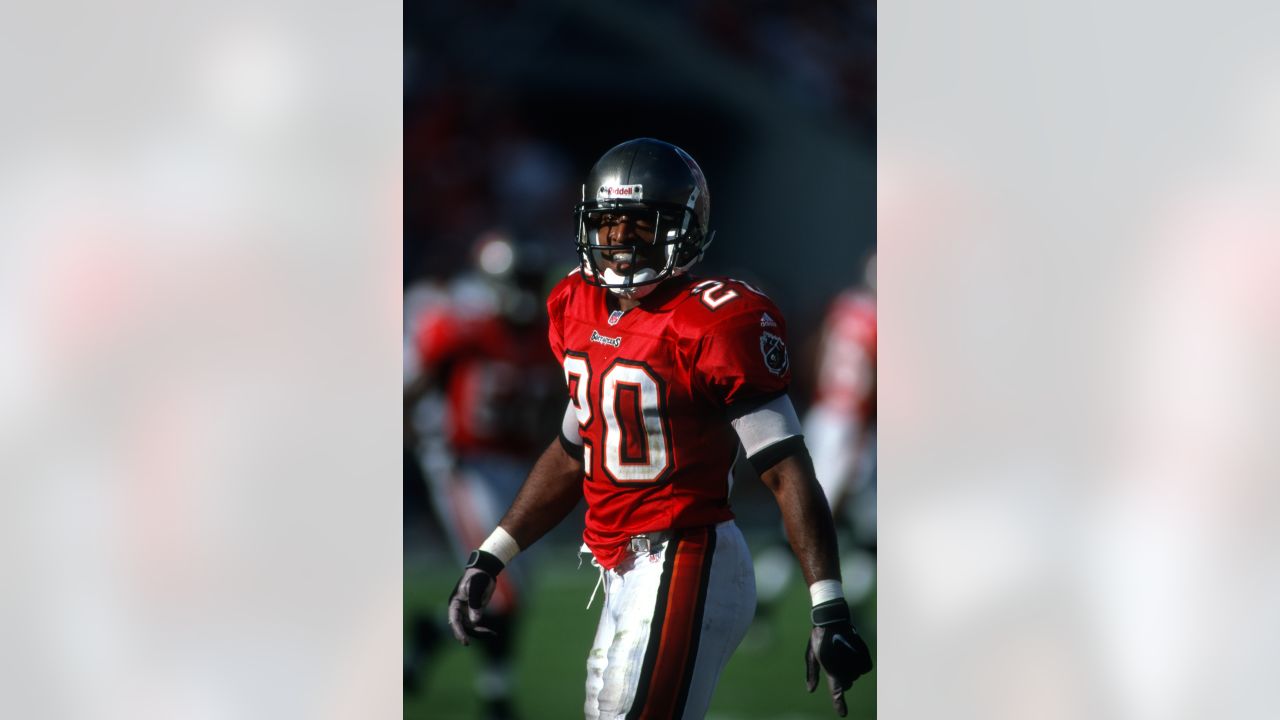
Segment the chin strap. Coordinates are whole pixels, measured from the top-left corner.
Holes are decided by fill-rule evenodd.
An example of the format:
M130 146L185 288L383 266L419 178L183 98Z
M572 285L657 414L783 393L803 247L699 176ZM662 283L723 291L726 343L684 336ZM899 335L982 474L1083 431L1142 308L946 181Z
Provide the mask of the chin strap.
M652 292L653 289L657 287L657 284L653 284L636 288L620 288L612 287L608 288L614 295L627 299L642 299Z
M651 284L629 287L607 287L611 292L618 296L630 299L638 299L647 296L660 283L649 283ZM631 274L631 281L635 283L642 283L652 280L657 277L657 272L650 268L645 268ZM626 283L628 278L618 273L611 268L606 268L601 275L604 281L612 285Z

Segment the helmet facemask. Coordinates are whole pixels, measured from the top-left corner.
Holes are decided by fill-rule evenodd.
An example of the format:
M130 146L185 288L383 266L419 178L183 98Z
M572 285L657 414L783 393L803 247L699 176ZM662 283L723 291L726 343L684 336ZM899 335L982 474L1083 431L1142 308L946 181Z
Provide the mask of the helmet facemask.
M697 217L690 208L673 204L609 201L582 202L574 208L577 224L577 243L585 278L591 284L606 288L622 297L638 299L648 294L659 282L682 273L701 258L705 245ZM610 233L614 233L616 242L610 242Z

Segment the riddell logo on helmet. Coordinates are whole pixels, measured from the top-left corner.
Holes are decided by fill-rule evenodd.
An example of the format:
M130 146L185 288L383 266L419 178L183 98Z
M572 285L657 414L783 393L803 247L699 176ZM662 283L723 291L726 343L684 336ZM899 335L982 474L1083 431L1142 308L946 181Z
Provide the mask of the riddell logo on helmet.
M631 185L601 185L597 192L597 200L621 199L638 200L643 200L643 184L633 184Z

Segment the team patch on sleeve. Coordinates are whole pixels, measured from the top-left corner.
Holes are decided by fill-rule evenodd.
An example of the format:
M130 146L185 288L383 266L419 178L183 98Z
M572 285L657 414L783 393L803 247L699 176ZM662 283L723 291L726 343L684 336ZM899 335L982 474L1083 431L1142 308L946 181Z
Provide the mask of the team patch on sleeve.
M766 331L761 333L760 342L760 348L766 368L775 375L780 376L786 373L789 367L789 355L783 339L772 333Z

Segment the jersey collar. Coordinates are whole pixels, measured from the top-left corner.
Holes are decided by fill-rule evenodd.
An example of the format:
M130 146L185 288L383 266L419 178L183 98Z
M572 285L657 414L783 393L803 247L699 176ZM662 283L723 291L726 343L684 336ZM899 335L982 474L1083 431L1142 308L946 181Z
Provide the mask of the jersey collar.
M652 292L640 301L639 305L623 315L634 312L655 313L663 312L672 308L694 282L694 278L686 274L665 280ZM614 311L620 310L620 306L615 296L606 289L596 288L603 296L601 300L606 317Z

